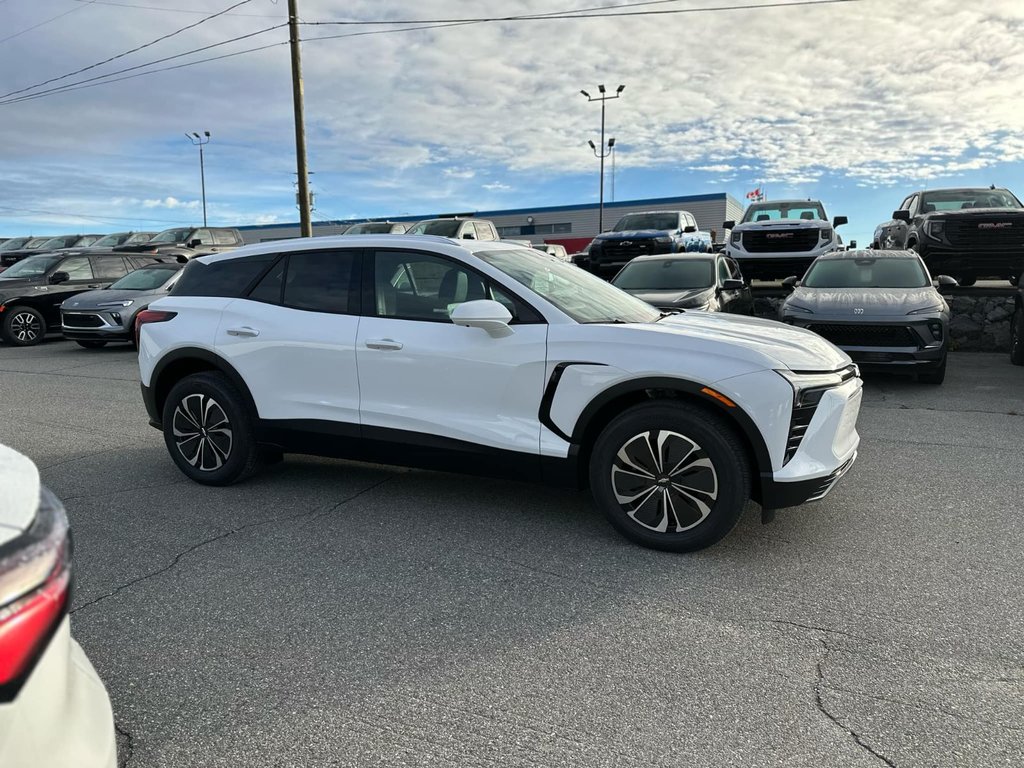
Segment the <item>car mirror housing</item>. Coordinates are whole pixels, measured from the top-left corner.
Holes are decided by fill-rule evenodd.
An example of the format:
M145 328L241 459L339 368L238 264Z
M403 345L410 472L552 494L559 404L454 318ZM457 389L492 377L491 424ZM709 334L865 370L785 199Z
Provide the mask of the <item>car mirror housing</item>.
M49 284L58 284L66 282L70 280L70 276L67 272L63 271L56 271L50 275L49 280Z
M893 212L892 216L894 220L908 222L911 220L910 214L909 210L901 209Z
M730 290L740 290L746 287L742 279L729 278L724 280L719 289L725 291Z
M833 228L847 224L848 224L848 217L844 216L835 216L833 219Z
M188 241L187 246L189 248L195 248L201 245L202 242L199 238Z
M782 281L782 286L789 289L793 289L799 285L799 280L798 276L793 275L786 278Z
M734 228L735 226L735 221L733 220L728 220L724 222L723 223L723 228L728 230Z
M933 281L933 286L937 288L941 294L947 292L951 289L959 286L958 281L947 275L938 275Z
M484 329L490 336L497 338L505 337L515 333L509 326L512 316L508 309L502 304L496 301L487 299L480 299L459 304L450 312L450 319L454 324L463 326Z
M697 231L696 227L691 225L687 225L684 229L684 233L692 233Z

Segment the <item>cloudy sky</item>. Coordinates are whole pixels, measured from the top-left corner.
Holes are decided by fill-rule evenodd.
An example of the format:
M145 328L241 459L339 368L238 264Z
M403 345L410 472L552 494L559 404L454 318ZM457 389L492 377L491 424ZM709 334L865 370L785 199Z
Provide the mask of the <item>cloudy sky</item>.
M608 135L616 138L616 200L726 191L738 198L763 183L770 197L818 197L835 213L851 217L844 237L864 242L910 190L921 187L996 183L1024 192L1024 1L826 0L810 5L601 18L510 21L411 30L395 24L302 26L309 161L319 220L570 204L597 200L597 162L586 142L598 137L601 110L578 93L626 84L622 98L608 103ZM134 53L35 89L29 88L140 46L236 4L233 0L0 0L0 168L0 236L161 228L200 221L198 156L184 132L212 132L205 163L210 224L294 222L294 136L287 38L286 22L286 0L248 0L221 16ZM661 11L776 4L793 0L348 0L298 0L303 22L411 20L546 14L618 6L619 10ZM152 74L151 70L263 46L267 49ZM205 51L147 66L151 62L215 44Z

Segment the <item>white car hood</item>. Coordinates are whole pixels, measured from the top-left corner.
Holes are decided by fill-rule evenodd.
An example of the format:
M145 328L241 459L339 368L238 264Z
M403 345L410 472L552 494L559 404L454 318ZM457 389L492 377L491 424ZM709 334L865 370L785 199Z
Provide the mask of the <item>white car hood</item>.
M40 482L37 468L31 460L10 448L0 444L0 545L16 537L26 530L35 518L39 506L40 496Z
M810 331L771 320L720 313L684 312L641 327L660 333L679 334L720 344L726 343L744 350L749 358L760 358L765 367L786 368L796 371L833 371L850 364L851 360L847 354L820 336Z

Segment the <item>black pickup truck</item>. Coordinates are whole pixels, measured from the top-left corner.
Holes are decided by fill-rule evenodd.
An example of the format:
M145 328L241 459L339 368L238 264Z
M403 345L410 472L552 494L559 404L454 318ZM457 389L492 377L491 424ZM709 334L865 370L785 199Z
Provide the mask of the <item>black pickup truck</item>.
M872 246L878 249L910 249L919 253L933 275L946 274L955 277L961 285L970 286L979 278L1006 279L1015 286L1024 268L1024 205L1007 189L990 187L931 190L918 191L908 196L894 213L892 219L879 225L875 230Z

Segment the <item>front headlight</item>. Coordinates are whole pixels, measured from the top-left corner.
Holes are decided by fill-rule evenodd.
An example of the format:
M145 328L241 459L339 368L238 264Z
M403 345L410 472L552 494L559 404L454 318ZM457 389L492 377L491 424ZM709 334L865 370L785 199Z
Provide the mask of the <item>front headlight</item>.
M134 300L125 300L121 301L115 301L100 303L96 305L98 308L117 307L126 307L130 306L134 304Z
M654 238L655 242L661 243L663 244L667 244L672 242L672 238L666 234L662 236L658 236Z
M831 227L827 227L820 230L820 237L823 242L829 242L833 239L834 233L833 229Z
M810 309L794 303L790 303L783 306L783 312L790 311L811 314L814 312Z
M742 232L732 230L730 239L733 244L740 244L742 237Z
M945 309L945 306L941 304L935 304L908 312L907 315L918 315L938 313Z
M933 220L927 222L925 226L925 232L930 237L937 240L941 239L944 233L945 221L939 220Z
M827 390L840 386L846 381L859 375L859 370L856 365L852 365L840 371L824 373L807 373L782 369L775 371L790 383L794 391L794 409L817 404Z

